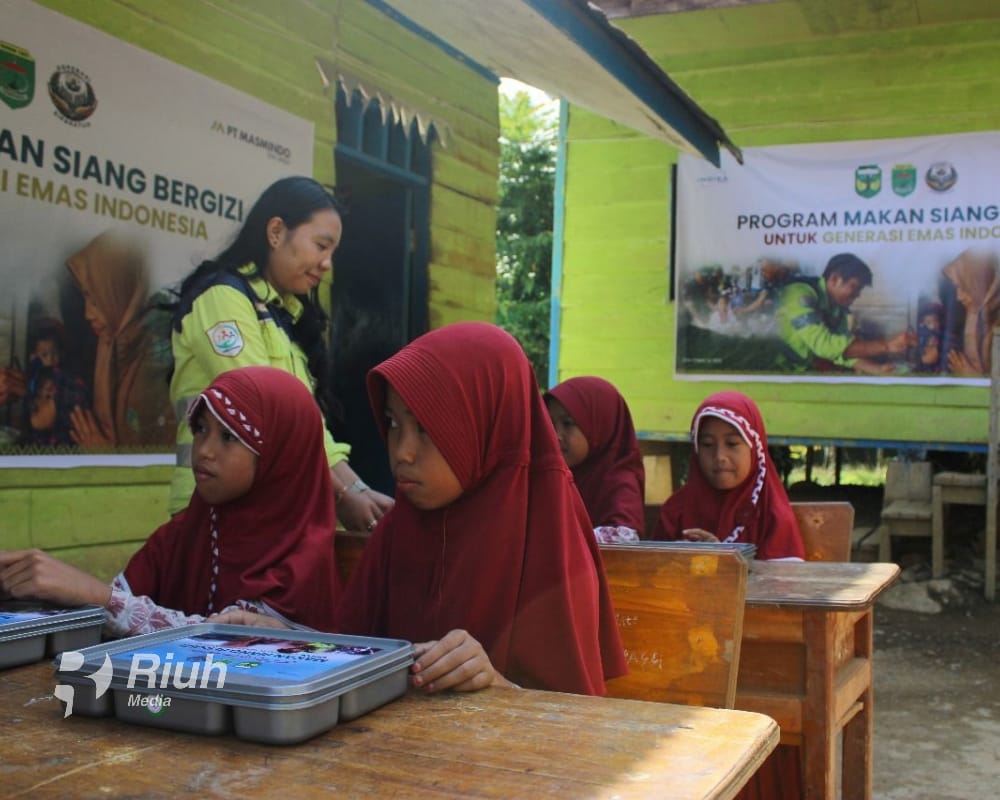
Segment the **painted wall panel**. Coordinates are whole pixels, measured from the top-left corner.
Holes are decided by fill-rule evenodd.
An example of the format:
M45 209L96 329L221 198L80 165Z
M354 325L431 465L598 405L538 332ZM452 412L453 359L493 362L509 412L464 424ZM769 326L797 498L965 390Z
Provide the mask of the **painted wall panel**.
M431 190L430 320L436 326L460 319L492 319L494 314L495 211L499 158L497 92L494 81L468 68L419 35L401 27L362 0L172 0L153 3L124 0L40 0L43 5L311 121L315 125L314 176L323 182L335 183L333 148L336 142L335 87L324 88L315 58L346 65L368 84L413 101L449 127L448 148L434 144L435 174ZM44 546L107 579L115 574L135 548L164 518L169 468L128 470L91 468L76 470L0 469L0 547ZM155 96L149 106L155 114Z
M749 146L922 135L1000 128L1000 54L994 44L1000 34L1000 7L988 1L900 0L877 4L848 0L834 4L800 0L616 20L709 114L715 116L738 145ZM665 439L683 438L693 410L705 395L728 385L716 382L679 381L673 378L674 307L668 300L670 195L666 176L676 154L574 106L568 120L561 326L558 378L594 372L616 383L628 399L638 430ZM746 383L739 387L759 400L771 435L813 440L932 441L963 445L984 443L988 435L988 390L978 387L829 386Z

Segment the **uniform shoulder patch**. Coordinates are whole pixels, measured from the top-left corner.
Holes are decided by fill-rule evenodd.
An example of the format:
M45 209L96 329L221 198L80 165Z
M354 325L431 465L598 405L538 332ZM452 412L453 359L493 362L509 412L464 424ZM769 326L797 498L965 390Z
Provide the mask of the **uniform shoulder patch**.
M206 331L209 340L214 351L221 356L236 357L244 349L244 342L239 327L235 321L224 321L216 324Z

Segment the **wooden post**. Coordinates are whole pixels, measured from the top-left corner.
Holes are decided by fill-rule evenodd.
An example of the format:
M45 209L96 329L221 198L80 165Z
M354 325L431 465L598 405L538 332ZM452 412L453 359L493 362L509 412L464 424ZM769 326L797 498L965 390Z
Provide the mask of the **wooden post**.
M990 407L989 438L987 460L986 532L985 539L985 596L988 601L995 601L997 562L997 514L998 492L998 449L1000 449L1000 423L997 418L1000 413L1000 326L993 330L991 353L990 384Z

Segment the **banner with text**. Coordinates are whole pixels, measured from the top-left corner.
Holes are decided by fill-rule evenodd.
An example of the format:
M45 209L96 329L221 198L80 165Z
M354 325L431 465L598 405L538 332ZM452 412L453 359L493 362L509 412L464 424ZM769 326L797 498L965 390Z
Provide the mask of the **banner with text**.
M724 153L721 168L681 153L677 173L675 278L676 314L676 377L697 380L739 377L746 380L986 384L989 375L991 332L1000 315L1000 132L743 149L743 166Z
M108 462L108 454L131 454L172 453L176 424L169 402L165 376L170 363L168 292L201 261L218 253L232 238L260 192L278 177L312 173L313 125L188 69L25 0L2 0L4 23L0 44L0 280L0 453L27 467L38 461L25 455L58 455L59 465ZM80 432L88 423L100 429L87 437ZM80 439L104 444L84 448Z

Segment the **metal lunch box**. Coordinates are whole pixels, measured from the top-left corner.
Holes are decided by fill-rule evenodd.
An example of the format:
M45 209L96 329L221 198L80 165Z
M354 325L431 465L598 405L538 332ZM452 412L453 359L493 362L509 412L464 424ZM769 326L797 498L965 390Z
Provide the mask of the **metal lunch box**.
M132 723L202 734L234 733L240 739L275 744L297 743L366 713L404 694L408 686L408 670L414 659L412 643L402 640L210 623L202 623L133 637L82 649L83 663L76 668L60 659L56 663L56 682L73 686L72 713L99 717L113 712L118 719Z
M104 609L93 605L71 608L61 607L38 601L5 600L0 602L0 669L39 661L47 656L54 656L64 650L80 649L100 642L102 627L104 623Z
M747 561L754 560L757 548L755 544L742 542L696 542L683 540L665 541L644 540L636 543L624 543L630 546L638 546L643 548L669 550L673 549L686 551L695 550L704 550L709 552L723 550L735 551Z

